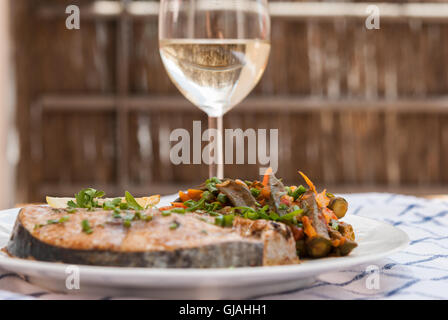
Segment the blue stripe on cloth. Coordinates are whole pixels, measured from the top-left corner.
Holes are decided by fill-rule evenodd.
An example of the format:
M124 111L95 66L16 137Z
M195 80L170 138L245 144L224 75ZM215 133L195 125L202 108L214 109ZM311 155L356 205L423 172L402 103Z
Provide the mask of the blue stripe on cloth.
M398 216L401 216L407 213L413 209L416 208L420 207L420 205L418 204L411 204L407 206L403 211L398 214Z

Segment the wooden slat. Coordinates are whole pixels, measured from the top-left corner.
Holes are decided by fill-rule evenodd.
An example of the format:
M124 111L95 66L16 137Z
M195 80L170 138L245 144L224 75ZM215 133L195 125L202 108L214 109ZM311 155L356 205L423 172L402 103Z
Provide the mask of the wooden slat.
M232 113L260 111L271 111L274 107L276 112L317 112L323 110L343 110L352 111L360 110L410 112L444 113L448 113L448 96L431 97L425 98L411 98L366 100L358 98L348 99L347 98L335 100L293 96L267 96L259 97L253 96L245 100L231 111ZM116 102L114 98L101 96L90 96L86 95L74 96L67 95L63 96L59 95L43 95L39 101L43 109L87 112L92 111L113 109ZM185 99L181 97L163 96L131 96L123 98L122 102L131 110L144 110L183 111L197 113L202 112Z
M391 3L365 2L351 3L343 2L339 3L319 2L295 2L278 1L269 3L269 7L271 18L317 19L350 18L366 19L367 15L366 10L367 6L373 4L379 7L381 15L381 19L392 20L415 19L415 18L427 20L444 21L448 21L448 4L442 3ZM109 19L117 17L124 12L136 18L141 18L154 17L158 15L158 3L154 1L142 2L132 2L125 6L121 3L117 1L96 1L92 4L82 6L82 12L81 17L84 19L91 19L96 18ZM65 7L61 6L43 6L38 9L38 14L44 18L53 18L65 14Z

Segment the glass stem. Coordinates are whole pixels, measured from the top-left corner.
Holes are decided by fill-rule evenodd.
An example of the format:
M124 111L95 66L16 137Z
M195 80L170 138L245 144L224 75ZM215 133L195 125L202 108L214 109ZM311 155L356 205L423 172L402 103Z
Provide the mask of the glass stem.
M209 168L209 177L217 177L220 179L224 178L224 172L223 149L223 120L222 116L218 117L214 117L208 116L208 129L215 129L217 134L216 139L214 142L215 147L214 149L215 155L211 150L209 157L210 161Z

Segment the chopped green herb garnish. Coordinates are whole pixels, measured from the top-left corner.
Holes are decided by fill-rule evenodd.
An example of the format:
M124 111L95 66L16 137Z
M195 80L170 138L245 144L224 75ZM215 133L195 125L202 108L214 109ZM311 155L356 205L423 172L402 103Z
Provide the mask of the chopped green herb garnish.
M269 215L271 219L269 220L273 220L276 221L280 219L280 216L276 213L273 211L272 210L269 214Z
M337 221L335 220L331 220L331 224L330 224L332 229L336 230L337 232L339 228L339 225Z
M232 214L229 214L225 215L220 215L215 218L215 225L216 225L223 227L230 227L233 225L234 215Z
M67 203L68 208L70 208L74 209L78 207L77 205L73 200L69 200Z
M300 196L306 192L306 188L302 185L298 186L293 192L289 192L288 195L292 196L296 201Z
M128 203L125 203L123 202L119 204L119 209L121 210L125 210L129 209L129 207Z
M139 211L136 211L134 215L132 216L127 215L126 219L133 220L139 220L148 221L152 220L152 216L150 215L145 215Z
M257 212L249 211L247 213L247 218L253 220L255 220L259 218L259 216Z
M303 209L298 209L296 210L291 212L286 214L286 215L281 216L279 220L283 222L286 222L297 223L297 216L301 215L303 213Z
M88 220L84 219L86 220L82 220L81 224L82 228L82 231L87 234L91 234L93 231Z
M217 197L217 201L223 204L227 203L228 199L226 195L222 193L219 193Z
M112 201L112 203L115 207L118 206L119 206L122 201L122 199L118 197L116 199L115 197Z
M49 219L46 224L36 224L34 228L35 229L40 228L46 225L57 224L67 222L69 220L69 216L64 216L59 219Z
M222 183L221 180L216 177L212 177L212 178L206 180L205 187L206 187L208 191L213 193L218 191L216 184L218 184Z
M250 190L252 195L256 198L260 195L261 192L262 191L256 188L251 188Z
M129 208L133 209L134 210L143 210L144 208L138 204L134 197L127 191L125 191L125 198Z
M224 215L224 226L227 227L231 227L233 225L234 215L232 214L227 214L229 215Z
M108 200L104 202L103 205L103 209L106 210L113 210L115 209L115 205L111 202L113 201Z
M194 211L200 209L202 209L204 205L205 201L205 200L206 199L202 198L193 205L187 208L186 211L190 211L188 212Z
M174 213L183 214L185 213L185 209L183 208L173 208L175 209L171 209L170 212Z
M219 179L220 178L214 177L211 178L206 181L210 181L211 183L220 184L223 182Z
M190 207L194 206L196 202L195 201L190 199L190 200L185 201L183 204L188 207Z
M123 226L126 228L130 228L132 224L131 221L133 220L128 218L123 221Z
M202 194L201 199L203 199L208 202L211 202L215 200L215 198L214 196L211 192L206 190Z
M58 223L63 223L69 221L69 216L64 216L59 219Z
M67 205L72 208L86 208L90 210L99 207L97 199L104 196L104 191L99 191L92 188L86 188L75 194L76 203L73 201L68 201Z
M223 226L224 224L224 216L222 215L220 215L216 217L214 223L215 225L219 226Z
M211 212L216 211L222 208L222 206L220 202L214 202L212 203L204 203L204 208L207 212Z
M136 211L133 216L133 220L141 220L142 216L142 213L140 211Z
M115 218L121 218L121 212L119 208L115 208L113 211L112 217L113 216Z
M169 229L172 230L177 229L180 225L181 224L176 221L174 221L174 222L170 224Z

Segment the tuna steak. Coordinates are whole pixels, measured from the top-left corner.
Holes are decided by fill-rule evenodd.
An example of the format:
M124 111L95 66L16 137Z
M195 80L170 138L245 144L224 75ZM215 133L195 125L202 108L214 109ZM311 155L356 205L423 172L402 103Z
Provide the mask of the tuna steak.
M11 255L22 258L78 264L109 266L174 268L215 268L254 266L298 263L295 251L295 243L288 227L282 224L272 224L267 221L262 223L242 218L235 219L233 228L225 228L213 225L214 217L194 213L163 215L159 210L153 209L142 212L143 216L153 216L149 222L142 219L133 220L127 227L121 219L113 217L112 211L89 211L82 209L70 214L64 209L54 209L44 206L30 206L22 209L19 214L7 249ZM92 231L88 233L82 226L82 220L88 220ZM48 221L57 221L64 217L68 217L68 221L51 223Z

